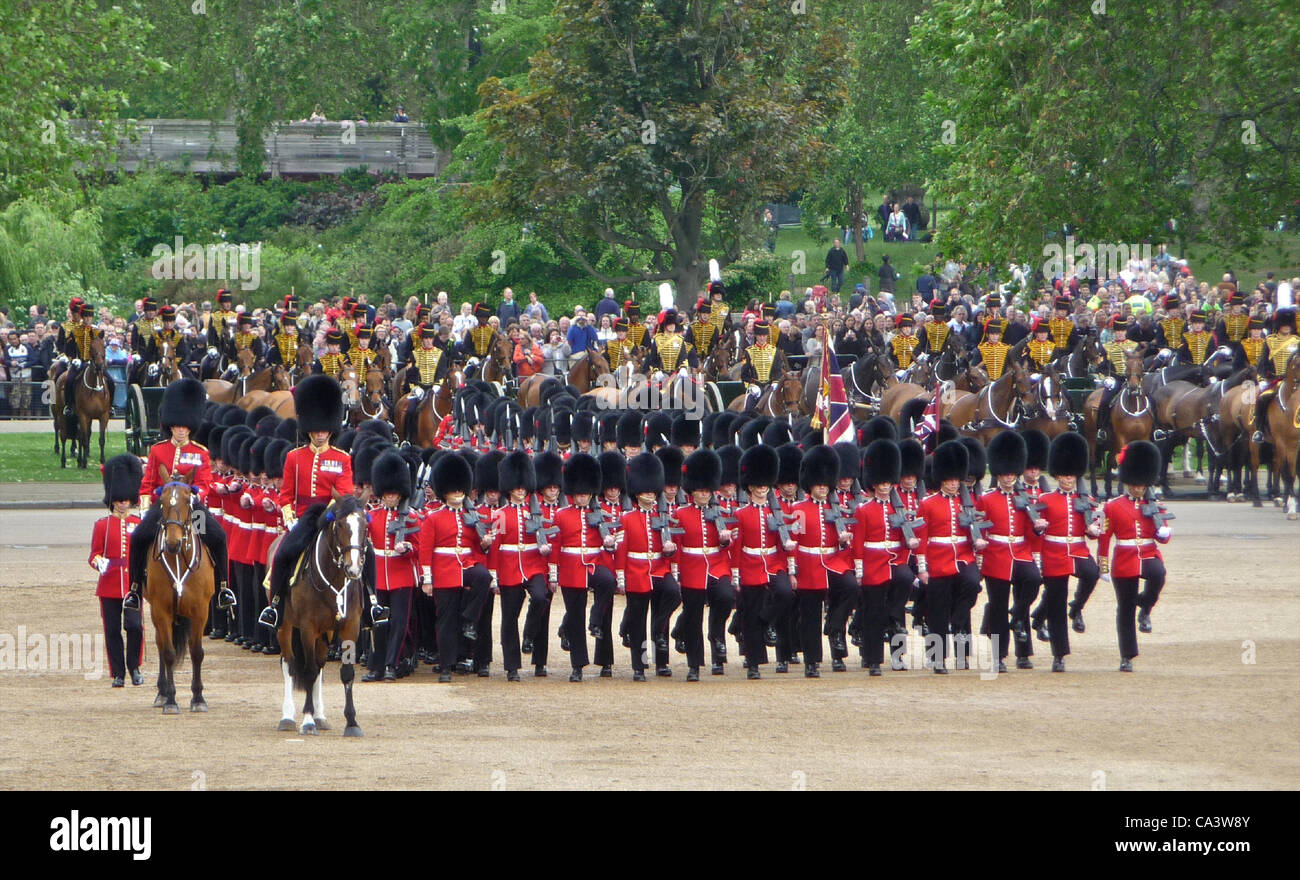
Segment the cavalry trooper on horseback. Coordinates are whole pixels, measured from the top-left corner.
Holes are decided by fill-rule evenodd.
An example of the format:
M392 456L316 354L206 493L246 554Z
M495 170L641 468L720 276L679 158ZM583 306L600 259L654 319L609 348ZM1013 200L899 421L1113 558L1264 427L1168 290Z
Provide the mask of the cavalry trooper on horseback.
M271 338L272 343L269 347L266 360L268 364L280 364L287 370L296 367L297 351L304 341L304 335L297 325L297 312L293 309L288 309L281 314L278 328Z
M1105 352L1105 360L1100 371L1105 375L1102 387L1102 395L1099 402L1097 420L1097 438L1099 442L1107 439L1110 428L1111 406L1115 395L1120 389L1127 375L1127 356L1141 348L1137 342L1127 339L1127 333L1131 327L1131 319L1123 315L1115 315L1111 320L1109 326L1113 335L1112 340L1102 346Z
M283 300L274 307L275 316L268 324L267 333L272 335L281 332L286 321L290 323L296 323L299 306L299 298L293 293L284 295ZM293 317L288 317L288 313L293 313Z
M155 330L148 344L144 357L147 374L152 375L156 374L163 359L164 346L169 345L174 355L183 363L187 360L190 353L190 342L176 326L176 314L175 307L171 305L163 305L159 311L160 328Z
M430 309L427 305L420 304L417 308L412 330L399 345L397 351L397 368L399 369L410 364L412 354L418 343L420 330L429 323Z
M1032 329L1032 339L1027 343L1026 352L1034 371L1042 371L1057 355L1056 343L1051 337L1051 325L1039 317L1035 322Z
M259 622L273 629L279 625L279 607L301 558L331 514L335 491L343 498L355 494L350 454L330 445L331 436L340 430L344 417L341 385L330 376L312 375L302 380L294 389L294 403L300 430L309 437L310 443L287 452L278 501L288 531L277 548L267 580L270 592L270 603L259 616ZM373 548L367 547L362 579L368 599L371 623L378 624L388 619L387 610L378 604L374 594L375 566Z
M976 353L971 360L971 365L982 365L987 376L991 382L1000 379L1005 369L1008 353L1011 347L1002 341L1002 329L996 321L990 318L991 326L986 326L984 334L985 340L977 346Z
M936 356L943 351L950 334L950 329L946 322L946 308L940 300L933 300L930 305L931 321L923 325L924 332L918 339L918 344L913 352L914 356L927 351L932 356Z
M128 331L129 346L131 353L131 366L128 380L133 384L143 384L143 374L146 368L147 357L153 336L162 327L158 314L158 303L153 297L144 297L141 308L142 314L130 327Z
M1155 332L1155 338L1152 344L1155 351L1167 350L1174 351L1180 346L1185 325L1181 300L1175 292L1164 296L1162 304L1167 314L1166 318L1160 321Z
M219 522L207 508L206 498L212 483L209 449L189 438L200 426L207 392L197 379L183 378L168 385L163 395L159 411L160 426L168 438L151 446L140 487L139 503L143 516L131 539L130 556L130 590L122 605L127 610L139 610L151 544L157 536L161 518L161 507L150 507L154 492L163 490L160 469L165 467L173 482L184 482L191 487L194 513L191 523L198 538L207 549L213 563L218 608L224 609L236 605L235 595L227 585L227 555L226 536Z
M646 362L647 372L657 370L664 375L665 379L675 372L698 369L699 364L695 349L678 334L679 319L675 310L668 310L649 345L649 352Z
M626 320L628 324L627 338L634 349L644 347L646 343L646 328L641 313L639 304L629 299L625 304Z
M612 372L618 370L636 346L628 339L630 327L628 319L624 318L617 318L614 323L615 338L606 343L604 354Z
M1263 352L1267 350L1267 343L1264 334L1264 321L1257 317L1249 317L1245 336L1240 341L1229 344L1234 354L1234 371L1259 364Z
M486 303L478 302L474 308L474 314L479 324L466 334L460 345L461 353L468 364L481 364L483 360L488 358L496 341L497 331L488 322L492 313L490 307Z
M333 319L334 326L342 336L341 351L345 353L349 350L355 340L354 333L356 322L355 314L356 302L351 296L342 298L341 313Z
M1205 330L1205 326L1208 322L1208 315L1204 310L1198 309L1190 315L1187 332L1183 334L1182 343L1177 350L1179 362L1196 366L1203 365L1216 348L1216 341L1213 334Z
M1274 332L1265 339L1265 344L1257 362L1257 368L1263 378L1260 384L1260 393L1257 399L1255 411L1255 431L1251 442L1260 443L1271 442L1266 409L1277 393L1277 381L1285 374L1288 361L1300 346L1300 337L1295 336L1295 323L1296 313L1294 309L1280 309L1274 314L1273 321Z
M890 341L890 352L893 357L899 376L912 365L919 342L915 334L915 321L911 314L903 314L898 320L898 331Z
M448 373L450 357L437 345L437 329L431 325L423 325L418 328L419 347L414 350L405 374L410 396L404 423L408 440L414 444L418 444L420 413L423 407L431 405Z
M358 372L363 378L366 371L370 369L378 357L379 353L376 349L372 348L373 336L373 328L365 326L355 328L356 339L354 346L349 349L347 356L348 361Z
M706 301L699 304L696 310L695 320L688 328L685 335L685 340L693 346L701 357L707 357L719 337L719 332L711 319L712 305Z
M771 343L771 327L766 321L761 320L754 323L755 344L746 348L743 353L741 380L746 383L748 396L745 405L745 411L752 411L765 388L775 386L776 382L787 371L787 363L783 351Z
M232 309L233 298L231 292L226 289L219 289L217 296L217 309L211 313L207 329L207 343L209 348L215 348L219 351L224 350L226 341L235 326L239 315Z
M1078 340L1078 331L1070 315L1073 307L1073 300L1068 296L1057 296L1054 300L1054 312L1052 317L1047 323L1051 337L1058 355L1066 353L1073 349Z
M720 267L716 259L711 259L709 263L710 279L707 289L710 305L710 320L716 329L715 336L727 331L729 325L729 308L725 300L726 292L721 277Z
M263 361L265 353L265 345L261 339L252 332L252 316L248 313L238 314L236 328L225 348L225 353L229 366L227 372L238 373L237 359L240 351L251 350L254 356L254 366Z
M79 321L61 329L58 344L62 356L60 360L67 364L67 377L64 384L65 417L75 415L75 399L77 384L85 365L92 357L92 346L95 340L103 338L103 332L94 328L94 306L83 302L78 305ZM110 399L113 392L111 379L105 373L105 380L109 386Z
M313 373L327 375L336 380L341 379L342 370L346 363L346 358L340 351L345 339L342 332L336 329L327 332L325 339L327 352L316 360L313 365Z
M1249 327L1250 317L1247 312L1246 303L1244 295L1234 289L1230 294L1226 302L1227 309L1217 323L1215 329L1215 335L1221 344L1238 343L1247 336Z

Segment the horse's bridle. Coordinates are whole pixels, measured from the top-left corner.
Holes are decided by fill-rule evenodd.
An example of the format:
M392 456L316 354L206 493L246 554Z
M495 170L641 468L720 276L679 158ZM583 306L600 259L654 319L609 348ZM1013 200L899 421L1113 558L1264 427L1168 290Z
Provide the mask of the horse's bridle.
M195 540L193 520L185 521L168 518L160 520L158 530L153 543L155 559L161 562L173 582L177 595L182 595L185 584L192 573L196 570L200 556L198 549L199 542ZM166 551L162 545L162 538L165 528L171 525L179 526L183 531L181 547L178 551ZM168 488L181 487L189 490L189 484L173 481L164 485L160 492L165 493ZM187 551L189 555L188 562L183 570L177 565L173 565L169 557L174 557L179 563ZM191 513L193 511L191 494ZM169 508L175 505L168 504Z
M364 567L365 549L361 542L340 545L338 555L330 560L343 577L343 587L336 589L325 574L321 565L321 551L325 532L337 527L338 518L336 517L326 527L321 529L317 534L312 556L313 565L312 569L318 582L309 577L309 582L317 592L323 593L327 590L334 594L336 607L336 620L342 620L347 612L347 601L349 585L360 581L360 576L352 577L348 572L344 556L348 551L355 550L360 553ZM347 516L360 515L360 511ZM358 527L358 535L363 531Z

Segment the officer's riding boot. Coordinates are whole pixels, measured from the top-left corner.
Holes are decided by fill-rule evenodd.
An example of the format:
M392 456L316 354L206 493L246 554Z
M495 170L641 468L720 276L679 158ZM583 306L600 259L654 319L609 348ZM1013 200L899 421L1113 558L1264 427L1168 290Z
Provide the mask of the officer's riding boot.
M389 617L389 609L378 602L375 586L376 575L375 566L375 558L372 550L367 552L364 567L362 581L368 601L366 613L368 617L370 625L374 627L387 624Z
M1257 444L1270 443L1266 413L1268 405L1272 397L1271 393L1259 396L1255 404L1254 419L1255 431L1250 441Z
M141 608L141 587L139 583L133 580L130 586L127 594L123 601L123 606L124 610L132 610L139 611Z
M284 566L277 561L273 560L269 591L270 595L269 604L264 608L259 616L259 623L273 629L278 629L279 615L278 611L280 603L280 582L284 576L280 570Z
M64 385L64 391L65 405L63 415L66 417L71 417L75 415L75 388L76 370L70 366L65 372L67 376Z

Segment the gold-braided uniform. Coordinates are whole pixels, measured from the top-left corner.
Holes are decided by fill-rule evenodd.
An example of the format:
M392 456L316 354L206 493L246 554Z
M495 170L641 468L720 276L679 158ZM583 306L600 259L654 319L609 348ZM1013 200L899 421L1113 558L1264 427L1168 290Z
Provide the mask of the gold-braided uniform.
M1249 315L1226 315L1222 319L1225 334L1228 340L1235 342L1241 341L1246 335L1250 318Z
M1186 323L1182 318L1167 318L1160 322L1160 326L1164 333L1166 346L1171 346L1173 341L1181 337Z
M1128 353L1136 350L1139 346L1135 341L1127 340L1122 341L1114 340L1103 345L1107 358L1110 362L1117 376L1127 376L1127 366L1126 357Z
M469 333L474 353L481 358L487 357L491 349L491 344L496 330L489 324L483 324L473 328Z
M719 332L717 327L711 322L711 315L709 320L698 320L690 326L691 340L699 353L706 354L710 351L713 341Z
M233 341L235 350L238 351L252 347L256 336L251 333L246 333L238 332L234 334Z
M987 319L984 325L983 334L983 338L987 338L990 327L995 327L999 328L999 332L1005 337L1007 328L1009 324L1009 320L1003 317Z
M919 343L919 338L899 333L891 339L891 346L899 369L907 369L912 363L914 350Z
M646 328L644 324L632 324L629 328L627 336L628 341L632 343L633 348L643 347L646 333Z
M282 364L289 366L296 364L297 352L300 340L296 325L290 325L295 328L290 332L286 332L283 328L274 337L275 346L279 352Z
M1276 376L1284 375L1287 363L1292 353L1291 346L1300 342L1300 338L1292 334L1283 337L1275 334L1266 338L1268 353L1268 358L1272 365Z
M752 383L760 386L764 386L770 383L772 371L779 349L772 345L756 345L745 348L747 363L743 372L748 375Z
M941 321L933 321L925 325L925 330L929 347L929 351L936 353L940 352L943 348L949 335L950 329L948 325Z
M1068 347L1070 337L1075 327L1074 323L1068 318L1063 319L1059 318L1052 318L1049 322L1049 328L1051 337L1057 349L1064 349Z
M426 386L436 384L438 377L438 369L443 351L435 346L431 349L417 348L412 352L412 363L418 372L418 384Z
M995 381L1001 377L1005 367L1006 358L1011 346L1001 342L996 343L982 342L977 347L981 354L982 361L986 374L991 381Z
M1254 365L1258 363L1261 353L1266 347L1266 338L1253 339L1248 337L1239 341L1246 354L1247 359L1250 364Z
M635 347L630 339L619 340L616 338L607 342L605 350L605 356L610 366L611 372L619 369L628 355L633 351Z
M333 377L337 380L341 375L346 359L343 354L328 354L321 355L318 361L320 371Z
M368 370L378 357L378 351L370 348L361 348L358 344L350 349L347 356L351 364L361 372Z
M1056 351L1056 344L1052 339L1044 340L1034 339L1028 341L1027 350L1032 361L1040 368L1044 367L1054 359Z
M1198 333L1187 333L1182 337L1188 348L1193 364L1199 365L1205 362L1207 352L1213 340L1212 334L1203 330Z
M710 315L710 322L718 333L723 332L726 321L729 315L729 309L724 305L713 305Z
M83 360L89 360L91 356L91 343L101 334L93 327L79 323L72 326L69 331L72 342L76 350L76 356Z

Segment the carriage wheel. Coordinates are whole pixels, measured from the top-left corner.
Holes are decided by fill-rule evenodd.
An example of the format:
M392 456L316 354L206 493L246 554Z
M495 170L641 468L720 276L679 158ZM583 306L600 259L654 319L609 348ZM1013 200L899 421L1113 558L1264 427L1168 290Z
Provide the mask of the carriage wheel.
M723 412L726 408L721 392L716 382L712 381L705 382L706 398L710 407L710 411L717 412Z
M128 451L137 456L142 455L144 451L143 437L146 420L146 410L141 389L138 384L131 384L127 398L126 431L126 442Z

